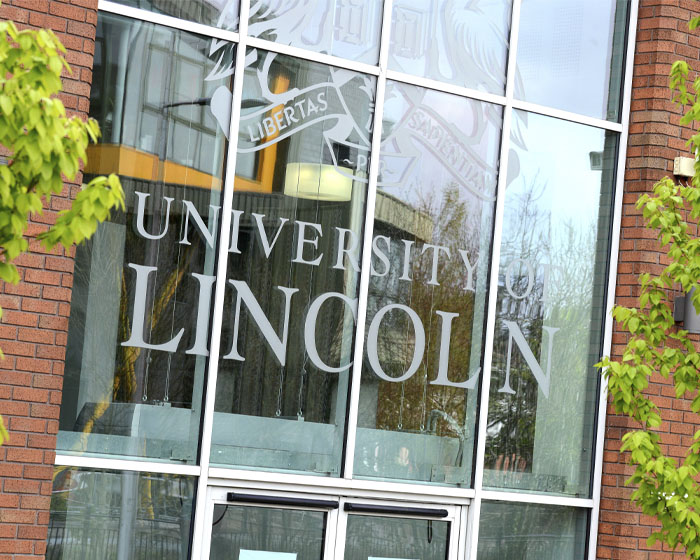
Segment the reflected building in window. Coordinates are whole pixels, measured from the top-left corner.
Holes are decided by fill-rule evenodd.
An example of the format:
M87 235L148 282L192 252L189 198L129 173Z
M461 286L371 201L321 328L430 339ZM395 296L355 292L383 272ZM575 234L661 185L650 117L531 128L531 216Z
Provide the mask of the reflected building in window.
M100 20L96 42L92 112L103 129L103 142L91 147L86 173L119 173L125 193L126 209L101 226L92 240L77 249L65 378L67 393L62 405L59 448L66 453L149 457L156 460L195 463L206 353L206 331L208 318L199 316L200 303L211 291L215 259L214 248L220 212L226 141L223 128L210 109L210 101L218 87L231 88L230 76L215 76L215 63L207 56L211 40L150 24L107 15ZM232 64L233 47L218 62ZM199 322L205 328L186 328ZM177 359L173 359L174 349L180 349Z

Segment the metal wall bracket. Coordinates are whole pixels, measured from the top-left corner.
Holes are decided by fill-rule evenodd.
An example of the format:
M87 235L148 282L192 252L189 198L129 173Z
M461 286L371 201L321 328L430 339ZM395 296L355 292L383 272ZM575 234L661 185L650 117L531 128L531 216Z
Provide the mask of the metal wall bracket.
M700 316L696 311L692 302L693 296L696 289L694 286L686 295L674 298L674 303L673 316L676 323L682 322L685 330L692 333L700 333Z

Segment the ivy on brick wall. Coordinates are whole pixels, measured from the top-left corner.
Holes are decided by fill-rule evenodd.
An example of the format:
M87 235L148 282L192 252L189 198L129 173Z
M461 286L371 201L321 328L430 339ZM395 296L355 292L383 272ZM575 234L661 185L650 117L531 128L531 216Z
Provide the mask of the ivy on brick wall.
M660 540L675 549L680 547L691 558L700 560L700 431L696 432L684 458L680 463L663 453L659 434L655 429L663 423L658 408L644 392L653 376L672 377L677 398L689 398L693 413L700 414L700 353L686 331L675 327L670 298L674 288L680 287L691 298L696 311L700 314L700 289L690 292L700 281L700 239L693 233L700 219L700 131L696 131L687 143L695 155L695 173L688 185L679 184L667 177L655 184L652 194L643 194L636 204L642 211L647 227L657 231L659 241L666 249L671 262L658 277L643 273L640 277L641 288L637 307L615 306L613 316L629 334L627 346L619 360L604 358L599 364L608 382L608 389L616 412L632 418L642 426L623 435L621 451L628 453L629 463L636 468L627 483L636 486L631 498L646 514L657 518L662 526L647 539L650 546ZM695 129L700 123L700 78L690 81L691 68L685 61L676 61L672 66L669 83L674 102L685 111L680 123ZM689 24L691 31L700 27L700 18L693 18Z
M70 69L64 57L66 50L51 30L18 30L12 22L2 21L0 27L0 143L4 150L8 163L0 166L0 281L16 283L21 279L13 260L29 248L24 234L32 214L41 214L44 206L49 204L52 195L60 194L64 188L63 179L74 180L79 173L81 162L86 163L86 149L90 140L95 142L99 136L99 128L95 120L84 121L76 117L67 117L64 105L55 95L62 90L61 73ZM60 244L67 248L88 238L95 232L98 224L108 218L111 210L124 206L123 193L118 177L112 175L93 179L80 190L69 209L60 213L54 225L38 235L47 251ZM0 417L0 445L8 436Z

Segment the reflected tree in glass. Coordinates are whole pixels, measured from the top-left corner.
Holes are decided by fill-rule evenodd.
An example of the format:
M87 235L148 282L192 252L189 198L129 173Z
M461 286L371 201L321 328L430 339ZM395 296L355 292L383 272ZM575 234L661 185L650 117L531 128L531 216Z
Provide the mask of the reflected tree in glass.
M447 378L454 383L465 383L474 372L465 366L473 362L473 319L475 312L475 293L465 290L464 266L457 260L449 260L439 266L440 287L436 289L430 282L432 278L432 253L415 252L410 269L411 282L398 281L403 271L403 248L397 244L390 257L389 273L385 276L371 278L368 308L370 318L386 305L404 304L416 313L427 333L425 354L417 372L404 382L391 382L377 378L366 356L363 365L365 399L371 387L376 387L376 429L451 438L459 443L453 459L456 466L468 464L472 452L473 434L467 421L469 392L461 388L431 384L435 377L442 347L439 339L441 322L435 310L459 311L460 317L453 320ZM441 197L430 194L412 209L423 229L412 236L381 221L375 222L375 234L421 244L435 242L447 248L455 257L460 249L478 255L479 237L467 224L477 219L460 195L457 184L447 185ZM415 335L413 325L404 313L389 312L382 322L377 344L381 367L390 378L400 378L408 370L414 355ZM396 476L404 469L404 476L415 477L423 476L414 470L412 452L408 447L403 462L399 456L394 467ZM377 462L391 461L391 446L385 449L379 448ZM359 421L361 426L371 426L367 410L362 410ZM374 266L380 271L383 265L375 258Z
M589 303L594 280L593 267L579 256L594 254L596 237L595 223L590 223L582 230L569 223L562 224L557 235L538 229L537 224L550 222L549 213L538 208L536 201L543 190L533 183L531 188L513 201L517 214L509 214L513 231L502 247L502 262L516 265L507 267L509 290L501 289L497 302L498 316L493 360L498 368L497 384L493 385L487 432L490 437L486 461L487 467L498 471L531 472L534 458L536 423L546 421L561 428L563 417L542 419L537 417L538 404L545 398L528 362L519 351L509 344L509 331L505 321L517 323L534 356L548 360L549 336L556 336L558 330L565 329L568 344L558 346L554 363L572 371L585 370L590 334L590 318ZM556 263L556 268L533 275L533 263ZM574 457L573 449L558 446L550 453ZM575 395L560 398L563 403L579 400ZM573 447L580 447L580 442L576 437L568 439ZM563 244L552 244L551 237L565 240ZM557 490L556 486L542 489ZM511 367L506 375L507 364Z
M490 390L484 481L486 487L589 496L599 382L594 367L602 342L603 311L612 198L613 160L618 136L598 129L530 114L523 132L524 140L517 148L519 167L511 170L506 195L494 337L493 367ZM544 143L545 137L576 138L572 144ZM577 205L571 206L571 196L576 196Z
M489 260L502 110L489 104L389 81L384 118L379 182L375 210L374 235L366 330L354 468L358 476L465 485L470 484L478 381L481 365L487 272Z

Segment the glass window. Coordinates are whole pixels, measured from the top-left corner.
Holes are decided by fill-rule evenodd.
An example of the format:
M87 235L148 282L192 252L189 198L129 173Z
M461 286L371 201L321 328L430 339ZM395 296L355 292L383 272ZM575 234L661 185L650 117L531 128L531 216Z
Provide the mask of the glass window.
M519 111L514 114L515 131L512 138L502 240L486 448L484 486L588 497L593 457L599 375L593 366L600 358L602 338L617 135L591 127Z
M211 537L210 560L322 560L323 556L327 512L263 507L215 504L214 508Z
M146 457L156 460L195 463L198 442L204 372L207 358L209 311L214 275L215 251L229 117L220 100L230 103L233 47L214 40L221 52L211 55L212 41L189 33L102 13L98 25L90 115L98 120L104 135L101 144L91 146L86 174L119 173L126 195L126 211L114 212L110 220L101 225L91 241L77 248L68 338L58 449L65 453Z
M118 3L182 19L237 32L239 17L239 0L112 0Z
M358 515L350 515L347 520L345 551L344 560L414 559L427 560L446 560L448 556L450 523L446 521Z
M406 499L385 482L467 488L472 486L479 414L487 415L483 484L485 489L589 498L591 490L600 377L593 366L601 354L618 133L516 109L503 131L503 106L441 91L463 88L504 96L513 0L394 0L388 50L389 75L446 86L431 89L388 79L384 99L369 269L361 270L377 77L261 49L260 44L333 56L378 67L383 0L249 0L249 32L240 100L232 100L235 43L108 13L99 14L90 107L103 132L102 143L90 147L86 178L113 172L120 175L127 201L76 253L57 450L62 454L154 462L195 465L199 449L210 447L210 466L301 474L321 493L325 477L343 477L344 456L352 452L355 485L377 494L377 504ZM467 505L449 507L449 517L424 519L420 508L353 508L347 496L334 496L347 510L325 510L300 500L223 503L229 489L208 483L205 513L212 560L321 560L337 552L348 560L446 560L458 556L459 524L471 532ZM196 477L59 466L55 469L47 557L62 560L85 558L180 560L189 558ZM516 99L602 119L618 120L628 0L596 0L582 7L572 1L522 0L514 90ZM589 509L486 500L482 502L477 559L582 560L588 540ZM237 32L240 0L113 0L119 4L200 24ZM222 322L210 443L200 439L216 280L223 289ZM491 268L498 266L491 382L487 410L478 411ZM499 263L491 261L502 134L510 138ZM226 180L233 206L221 208L232 107L238 103L235 176ZM231 220L225 276L217 278L217 247L223 214ZM357 332L360 272L369 280L364 332ZM348 414L353 373L359 377L358 409ZM348 418L358 412L354 446L347 449ZM356 335L365 337L362 363L353 364Z
M512 0L490 0L475 2L454 2L450 0L395 0L393 6L389 67L390 69L497 94L504 94L505 88L510 20Z
M585 558L587 536L588 510L555 506L506 502L482 502L477 560L581 560Z
M240 155L234 190L232 239L229 249L226 295L211 456L212 463L299 471L338 477L340 470L356 314L361 240L364 216L375 78L259 50L250 51L245 76L238 150Z
M583 3L576 0L522 0L517 56L517 78L515 84L515 98L535 103L603 119L618 120L619 116L629 0L593 0Z
M483 330L502 114L501 107L421 88L389 82L383 124L379 186L376 205L371 276L368 300L366 353L363 364L354 468L357 476L463 485L470 485L478 388L482 356Z
M76 560L88 558L143 560L181 560L188 557L190 528L192 522L195 479L181 475L144 473L125 471L86 470L74 467L56 466L54 473L46 556L49 560Z
M299 0L292 2L271 2L267 0L251 0L249 19L249 35L283 44L341 57L370 64L376 64L378 60L381 20L382 0Z

